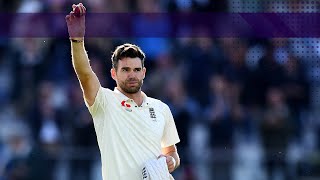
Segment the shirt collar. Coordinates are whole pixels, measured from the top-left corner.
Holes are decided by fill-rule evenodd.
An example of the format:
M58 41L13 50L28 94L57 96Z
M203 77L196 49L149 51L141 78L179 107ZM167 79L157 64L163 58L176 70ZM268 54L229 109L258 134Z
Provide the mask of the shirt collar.
M114 92L120 95L121 100L125 100L127 102L134 102L133 99L130 98L125 95L120 91L119 91L117 87L115 87L114 90ZM148 98L146 94L142 91L141 92L143 97L143 101L142 106L148 106L150 105L150 101L149 103Z

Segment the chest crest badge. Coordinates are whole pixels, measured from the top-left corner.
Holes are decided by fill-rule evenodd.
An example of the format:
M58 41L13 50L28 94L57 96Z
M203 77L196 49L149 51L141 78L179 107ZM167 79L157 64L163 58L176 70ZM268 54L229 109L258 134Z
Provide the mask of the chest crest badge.
M156 121L156 115L154 109L155 108L149 108L149 110L150 118L153 120L151 121Z

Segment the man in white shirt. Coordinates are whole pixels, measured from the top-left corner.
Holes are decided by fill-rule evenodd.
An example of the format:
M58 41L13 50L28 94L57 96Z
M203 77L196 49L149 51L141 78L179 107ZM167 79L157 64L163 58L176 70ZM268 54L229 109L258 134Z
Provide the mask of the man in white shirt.
M85 7L80 3L81 12L80 16L75 16L74 12L70 12L66 17L72 52L72 62L83 92L85 102L93 118L98 144L100 149L102 165L102 174L104 180L137 180L142 179L142 170L148 160L159 158L165 155L169 173L173 172L179 166L180 161L175 144L180 141L172 115L168 106L159 100L149 97L141 91L141 88L146 71L144 64L145 55L138 46L130 44L124 44L117 47L112 56L112 63L111 76L116 82L117 86L113 91L109 89L101 87L99 80L91 68L87 54L84 46L85 24Z

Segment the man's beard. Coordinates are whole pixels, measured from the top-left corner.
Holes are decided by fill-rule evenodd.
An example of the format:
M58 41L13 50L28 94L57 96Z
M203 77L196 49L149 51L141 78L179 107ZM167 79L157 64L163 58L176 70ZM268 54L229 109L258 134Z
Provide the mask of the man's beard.
M143 80L131 79L129 79L123 82L119 83L120 88L126 93L131 94L137 93L140 90L143 83ZM137 83L137 85L132 87L131 85L131 87L128 85L126 84L128 84L132 81L138 82Z

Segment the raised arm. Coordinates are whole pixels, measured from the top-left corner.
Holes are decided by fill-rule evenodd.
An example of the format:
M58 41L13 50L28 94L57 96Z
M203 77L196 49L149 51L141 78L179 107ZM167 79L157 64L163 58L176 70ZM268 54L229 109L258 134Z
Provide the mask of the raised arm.
M86 52L84 44L85 28L85 13L86 9L81 3L77 5L82 9L80 9L80 14L76 14L72 11L66 16L66 20L71 43L71 50L73 67L79 80L86 102L91 106L94 102L98 91L101 85L96 75L93 71L90 65L88 56ZM73 5L72 8L75 9L76 5Z

